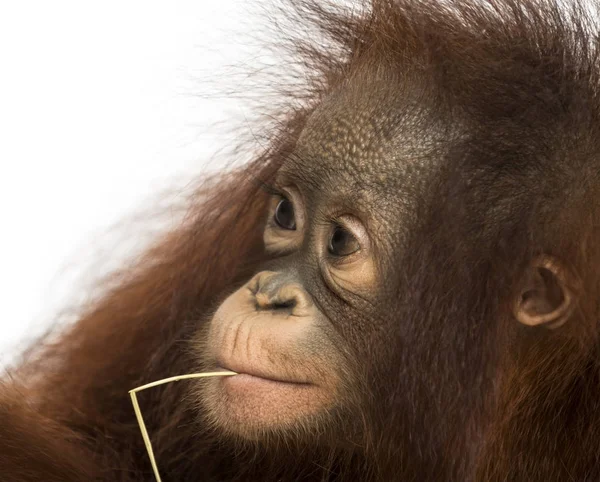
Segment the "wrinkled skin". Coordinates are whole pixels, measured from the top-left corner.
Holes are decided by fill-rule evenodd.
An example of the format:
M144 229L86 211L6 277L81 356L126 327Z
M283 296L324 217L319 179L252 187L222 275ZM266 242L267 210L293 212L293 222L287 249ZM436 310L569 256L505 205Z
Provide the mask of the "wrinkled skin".
M331 96L309 120L293 152L281 167L271 188L279 192L272 195L264 233L265 249L274 259L248 282L223 302L212 319L208 333L209 352L204 354L206 367L231 369L242 375L210 380L198 393L209 414L225 430L244 437L257 438L265 432L315 430L337 414L365 409L352 405L368 403L347 394L360 394L357 375L368 376L373 374L348 371L354 360L373 359L372 346L382 344L381 336L394 335L383 279L393 277L389 270L400 257L400 233L410 227L410 216L399 217L405 206L414 203L413 186L407 186L406 172L415 171L414 162L401 147L412 141L402 137L403 117L391 118L388 113L375 111L363 98L351 98L361 86L353 86ZM381 94L374 105L387 105L395 99ZM278 225L278 216L295 225L291 229ZM374 84L367 88L385 92L385 86ZM388 364L382 353L378 363Z
M242 169L216 177L201 188L185 225L164 237L133 267L127 267L71 328L41 344L0 388L0 473L17 482L102 480L134 482L149 480L150 467L126 393L132 387L177 374L219 369L235 370L236 376L182 382L145 391L140 400L163 480L185 481L499 481L600 480L600 326L600 243L600 54L595 46L599 29L576 7L567 20L559 6L539 0L482 3L468 0L434 2L373 0L370 11L359 19L312 5L300 10L300 25L315 25L337 48L298 46L307 66L322 75L308 91L311 100L291 110L263 153Z

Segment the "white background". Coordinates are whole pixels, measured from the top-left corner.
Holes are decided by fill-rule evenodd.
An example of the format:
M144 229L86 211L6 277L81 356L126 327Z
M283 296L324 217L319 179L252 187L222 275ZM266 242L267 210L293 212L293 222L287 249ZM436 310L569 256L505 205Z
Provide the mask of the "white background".
M243 33L261 32L260 2L239 0L137 1L22 0L0 2L0 223L0 361L51 323L55 313L79 287L76 274L97 248L108 245L106 237L114 223L151 203L165 187L178 184L173 178L192 178L204 170L211 154L231 141L213 122L242 122L246 114L244 103L201 98L212 86L203 81L209 77L218 86L220 76L227 76L229 64L251 63L257 52Z
M100 273L109 269L102 260L117 258L110 249L120 247L119 257L127 256L144 244L143 228L125 226L139 212L164 199L164 190L171 186L184 192L185 182L204 172L214 151L231 144L232 138L222 126L243 125L248 114L246 105L237 100L206 99L230 81L230 65L246 66L249 73L268 58L258 38L270 22L265 14L274 0L106 0L102 2L83 2L79 0L7 0L0 3L0 365L16 347L24 345L52 323L58 311L86 293L81 271ZM247 82L237 83L236 88L243 93ZM211 160L210 168L219 168L218 160ZM89 268L94 259L101 261Z

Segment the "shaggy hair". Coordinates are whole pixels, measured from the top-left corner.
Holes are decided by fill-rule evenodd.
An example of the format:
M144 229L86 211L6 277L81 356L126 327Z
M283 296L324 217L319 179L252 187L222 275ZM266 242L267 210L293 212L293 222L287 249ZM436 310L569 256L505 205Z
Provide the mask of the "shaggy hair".
M600 396L598 326L600 315L600 249L597 232L600 220L600 93L597 14L579 3L562 4L541 0L373 0L354 9L303 0L287 7L292 23L310 33L310 40L294 38L284 46L295 53L300 74L291 85L280 85L286 105L272 114L277 125L269 124L268 143L245 167L206 178L195 195L183 225L159 239L136 263L112 275L100 298L84 308L75 324L34 344L0 388L0 472L4 481L148 481L151 471L127 391L146 382L199 369L188 345L198 327L225 296L251 276L264 259L262 236L268 197L259 186L270 181L293 148L307 118L325 97L356 77L385 77L399 91L418 88L426 113L447 128L449 141L438 152L442 165L413 214L419 222L408 236L406 260L393 283L403 290L397 303L405 354L381 370L372 413L355 414L371 422L364 446L347 452L320 446L299 449L282 443L226 444L215 431L200 424L185 383L167 385L139 395L164 480L199 480L600 480ZM514 327L506 313L517 279L527 262L542 252L561 259L582 291L576 311L566 328L553 332ZM402 373L420 373L417 379L402 380Z

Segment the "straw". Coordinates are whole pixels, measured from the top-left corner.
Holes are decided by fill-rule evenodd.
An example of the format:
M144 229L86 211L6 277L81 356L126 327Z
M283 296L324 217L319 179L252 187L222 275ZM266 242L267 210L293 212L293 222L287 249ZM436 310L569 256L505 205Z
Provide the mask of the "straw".
M154 473L157 482L161 482L161 478L159 473L150 439L138 402L136 393L146 389L173 382L177 382L181 380L196 378L202 378L220 376L229 376L236 375L236 373L231 371L220 371L216 372L196 373L170 377L140 386L129 391L134 410L146 448Z

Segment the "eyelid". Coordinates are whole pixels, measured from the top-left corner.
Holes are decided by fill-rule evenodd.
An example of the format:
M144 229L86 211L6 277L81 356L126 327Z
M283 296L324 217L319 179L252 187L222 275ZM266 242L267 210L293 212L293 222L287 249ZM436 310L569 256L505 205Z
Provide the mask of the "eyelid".
M338 226L346 230L356 239L360 246L360 250L365 249L370 247L370 239L367 231L364 225L355 217L351 215L343 215L335 218L332 222L333 229Z
M278 226L277 226L273 218L275 210L280 201L284 199L290 202L294 210L294 215L297 229L288 231L296 236L303 230L305 220L304 215L302 199L300 194L294 187L281 187L274 185L269 185L268 187L271 191L271 196L268 221L267 222L267 228L273 229L275 232L282 229Z
M302 204L302 199L299 191L294 185L282 182L280 179L276 179L271 183L261 182L261 188L265 191L272 196L279 198L284 198L290 201L294 206Z
M330 221L330 228L327 235L325 246L329 244L330 238L335 230L336 226L340 227L345 230L354 237L359 246L357 250L345 256L336 256L329 253L327 247L325 247L325 252L330 264L339 267L351 265L360 260L371 256L372 250L370 237L365 227L361 221L353 215L346 214L338 216Z
M303 209L304 204L302 196L299 190L294 186L289 186L275 185L271 187L273 187L275 194L282 198L289 200L293 204L295 211L298 215L303 214L299 212Z

